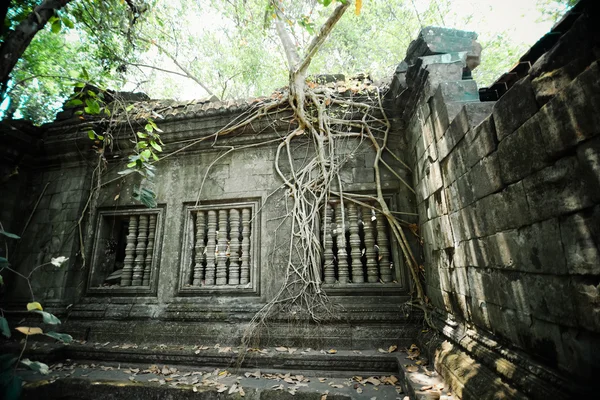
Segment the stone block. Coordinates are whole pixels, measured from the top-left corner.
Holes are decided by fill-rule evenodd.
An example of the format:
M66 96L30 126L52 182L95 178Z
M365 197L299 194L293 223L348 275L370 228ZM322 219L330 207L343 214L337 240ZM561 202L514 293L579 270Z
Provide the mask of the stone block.
M352 171L353 183L368 183L373 182L375 181L375 177L374 168L352 168Z
M500 192L492 194L475 202L475 223L477 224L479 236L485 236L494 234L494 233L530 224L533 220L529 208L526 196L526 192L523 184L521 182L508 186Z
M538 114L531 118L526 122L512 134L508 136L498 144L498 155L500 159L500 168L503 181L508 184L513 183L538 170L548 165L548 159L541 135Z
M446 185L449 185L455 181L459 177L463 175L467 170L467 164L463 158L463 154L457 151L453 151L444 159L440 157L440 165L444 174L444 178Z
M433 249L440 249L449 248L453 246L453 235L449 217L450 216L444 215L427 222L431 224L433 236Z
M569 279L564 276L560 276L537 274L523 274L521 277L521 285L527 290L525 295L528 300L531 313L537 318L541 320L557 323L568 326L576 326L575 311L572 289L570 285Z
M471 289L471 295L503 307L509 308L524 313L530 313L531 306L530 303L529 288L523 278L528 275L517 272L488 268L467 268L469 286Z
M444 159L462 139L469 131L481 123L483 119L489 116L492 110L493 103L468 103L462 104L460 110L450 124L444 136L438 142L438 150L440 159Z
M595 199L582 178L582 172L576 157L567 157L559 160L554 164L531 175L522 181L526 193L531 215L534 220L541 220L580 210L594 204Z
M566 65L555 70L544 73L532 80L532 86L538 103L541 107L569 85L575 77L585 70L586 67L590 65L592 60L589 53L580 54Z
M560 219L560 237L564 250L568 272L572 274L585 274L600 275L600 206L571 215L566 216Z
M559 155L582 141L600 133L600 114L598 110L600 106L600 70L598 62L594 62L590 67L573 80L571 84L540 109L540 122L542 136L546 146L547 153L552 157Z
M426 196L424 197L427 198L435 192L443 187L443 180L439 162L433 162L428 165L424 172L423 181L424 179L426 189L425 192Z
M442 93L448 92L449 95L454 92L458 93L459 89L450 90L450 91L443 89L447 81L459 81L462 77L465 65L464 60L452 63L434 63L426 65L426 68L429 74L428 76L428 80L433 87L442 86ZM421 57L426 63L434 60L427 60L428 57ZM435 55L430 57L436 57Z
M493 267L527 272L562 275L567 273L563 247L560 242L561 233L557 219L551 219L542 222L522 227L518 229L504 231L484 238L486 253L486 264Z
M479 95L477 83L475 80L462 80L462 75L463 69L461 68L458 74L448 74L448 78L441 82L440 84L445 101L450 102L479 102ZM458 79L452 79L452 77L457 75Z
M600 136L596 136L596 137L582 144L577 147L577 157L582 173L582 177L586 184L588 191L593 194L594 199L600 199Z
M586 56L592 58L593 53L592 47L600 42L600 36L597 32L597 20L587 15L581 15L550 50L536 61L528 73L535 78L539 77L546 73L551 74L562 67L567 66L572 60Z
M501 178L499 161L496 153L494 153L489 156L484 158L474 165L470 171L466 175L471 186L471 190L473 197L473 201L484 197L500 190L504 187L503 181Z
M490 263L490 251L488 248L488 244L485 238L476 238L468 240L456 244L454 256L454 263L456 267L484 267L494 265Z
M443 136L446 131L448 127L450 122L446 106L445 101L442 95L441 88L439 86L431 98L430 98L428 103L431 111L432 123L433 121L435 135L437 141Z
M483 299L479 299L474 297L470 297L470 305L469 303L471 317L474 324L478 326L486 329L492 331L492 326L490 320L489 314L487 308L487 302Z
M469 296L470 292L467 272L467 268L457 267L449 269L450 275L450 279L452 283L453 289L460 294L465 296Z
M481 45L476 41L477 37L477 33L445 28L429 26L422 28L416 40L411 43L407 51L406 61L410 64L414 63L416 58L429 55L449 53L466 52L468 65L473 69L478 65L481 52Z
M445 215L448 213L448 209L446 200L445 191L446 190L442 189L437 191L424 202L424 211L423 215L428 219L430 219Z
M481 159L492 153L497 148L497 140L495 130L495 125L493 121L493 116L491 114L478 125L465 134L465 139L466 145L461 150L461 156L468 168L474 165Z
M512 86L493 106L493 114L497 136L500 141L512 133L539 110L531 85L530 78L523 78Z
M571 280L573 299L575 306L574 308L577 321L579 327L598 333L600 333L600 285L597 278L573 277Z
M480 224L477 220L476 212L476 208L472 206L468 206L456 212L449 214L453 233L454 243L458 243L472 238L480 236L481 230Z
M451 196L450 202L452 209L461 209L467 206L475 200L474 196L473 189L467 173L457 179L452 185L448 187L448 192Z
M561 350L559 353L559 366L564 370L571 371L575 371L580 381L588 383L595 382L600 374L600 334L577 328L566 329L562 328L560 333L562 342Z

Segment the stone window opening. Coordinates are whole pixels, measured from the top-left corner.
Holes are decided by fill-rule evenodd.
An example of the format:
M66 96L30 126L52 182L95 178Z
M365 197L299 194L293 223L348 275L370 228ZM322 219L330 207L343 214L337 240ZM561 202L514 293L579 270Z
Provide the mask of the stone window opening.
M149 290L154 277L157 263L156 251L158 238L157 233L160 222L160 210L124 210L115 212L101 211L99 215L96 238L89 284L89 289L94 290L100 289L121 290Z
M181 282L181 288L182 292L204 291L213 289L218 290L255 290L256 238L256 223L254 219L255 202L241 202L229 204L187 207L186 233L184 255L185 262Z
M322 271L322 280L326 285L333 284L394 284L400 281L399 271L394 262L397 257L390 247L390 230L386 218L380 213L368 207L357 205L348 201L344 202L344 208L339 200L328 201L323 213L321 228L321 238L323 244Z

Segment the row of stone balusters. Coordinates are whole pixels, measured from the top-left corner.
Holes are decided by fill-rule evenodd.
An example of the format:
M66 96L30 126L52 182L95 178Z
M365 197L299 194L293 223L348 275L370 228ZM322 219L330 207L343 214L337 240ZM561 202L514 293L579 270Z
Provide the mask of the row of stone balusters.
M192 273L192 286L209 285L244 285L250 283L250 222L251 210L244 207L241 211L241 222L239 209L219 210L201 210L197 211L196 216L195 242L194 249L194 265Z
M129 219L127 242L125 252L124 265L121 277L120 286L149 286L150 279L152 268L156 226L157 220L155 215L132 215Z
M368 283L375 283L381 281L385 283L392 282L392 265L390 261L389 241L387 235L387 224L384 216L378 212L374 214L370 208L358 206L351 203L343 210L340 202L332 204L327 204L325 208L325 217L322 226L324 250L324 263L323 274L325 283L336 283L336 266L337 268L337 280L341 283L364 283L365 270ZM334 255L334 239L337 246L337 253ZM348 257L347 247L351 249ZM363 265L363 254L366 261ZM348 243L346 236L349 231Z

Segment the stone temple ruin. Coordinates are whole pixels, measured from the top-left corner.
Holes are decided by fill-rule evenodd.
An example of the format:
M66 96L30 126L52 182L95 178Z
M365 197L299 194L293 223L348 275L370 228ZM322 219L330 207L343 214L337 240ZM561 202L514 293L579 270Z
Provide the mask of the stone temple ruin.
M397 390L380 398L433 398L496 399L572 399L592 394L592 379L600 374L600 65L600 33L593 27L598 14L593 1L581 1L509 71L488 88L479 90L470 73L478 64L481 50L474 33L431 27L423 29L398 67L383 101L391 126L389 146L404 163L387 154L384 159L394 172L383 171L381 181L388 205L406 222L408 239L422 264L433 329L424 323L422 310L405 305L411 300L411 274L386 221L366 204L359 207L332 196L321 212L321 283L334 307L330 316L316 323L300 312L275 314L255 342L258 349L285 346L285 351L266 350L250 353L241 361L233 352L254 315L280 290L291 229L289 220L284 220L288 199L275 171L278 140L291 123L277 111L220 140L199 141L272 100L174 102L121 94L130 107L129 122L116 126L115 144L106 156L106 174L98 176L98 154L85 132L104 129L101 119L81 119L67 107L53 123L37 128L15 122L2 124L0 220L5 231L21 234L9 257L13 267L23 274L59 255L70 258L62 267L44 266L31 275L35 298L63 321L59 328L77 340L68 346L46 343L27 348L27 357L52 364L70 362L174 365L290 371L368 376L398 376ZM140 178L119 175L132 148L130 124L138 123L154 117L169 155L157 165L155 184L157 207L147 208L131 198ZM57 397L78 398L78 390L93 399L119 393L126 398L167 398L175 388L167 385L96 385L93 391L81 380L62 379L24 388L25 398ZM346 192L373 194L375 152L368 142L355 137L337 142L335 152L343 162L339 183ZM3 270L2 306L15 322L32 316L20 311L29 300L27 282ZM377 89L361 79L325 83L341 97L355 97L375 104ZM356 384L345 391L329 386L329 398L362 398ZM293 398L294 393L246 390L248 398ZM295 166L305 163L312 144L307 140L293 152ZM206 391L203 398L238 398L239 393L221 393ZM195 390L176 394L183 399L197 394ZM7 340L0 344L8 349L16 343Z

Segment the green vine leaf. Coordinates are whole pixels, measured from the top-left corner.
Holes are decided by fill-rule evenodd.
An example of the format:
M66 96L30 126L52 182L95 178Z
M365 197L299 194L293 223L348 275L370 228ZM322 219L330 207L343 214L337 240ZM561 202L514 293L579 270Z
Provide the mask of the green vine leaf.
M10 338L11 336L11 332L9 327L8 322L5 317L0 317L0 331L5 337Z
M50 313L43 311L35 310L31 311L39 314L42 315L43 321L43 322L47 324L54 325L61 324L61 321L57 317Z
M20 239L20 237L12 233L7 232L2 230L0 230L0 235L3 235L10 238L15 239Z
M67 334L55 332L54 331L50 331L45 333L45 335L60 341L64 343L71 343L73 340L72 336Z
M22 364L28 367L32 370L40 373L45 375L49 374L50 371L48 365L40 362L38 361L32 361L26 358L21 360L21 364Z

